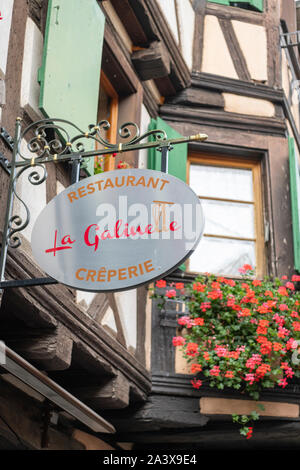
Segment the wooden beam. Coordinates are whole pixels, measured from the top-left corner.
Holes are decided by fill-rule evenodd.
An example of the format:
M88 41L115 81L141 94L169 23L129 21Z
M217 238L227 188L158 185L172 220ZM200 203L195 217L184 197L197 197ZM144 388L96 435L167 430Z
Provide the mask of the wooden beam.
M199 398L182 397L161 395L151 395L143 406L132 408L114 413L110 413L109 419L117 428L120 433L129 429L133 432L148 432L162 429L197 428L204 426L208 423L209 418L199 413Z
M171 69L170 66L170 57L165 47L161 41L155 41L150 44L150 47L139 50L133 52L132 57L132 62L138 74L142 81L164 77L170 74Z
M22 296L27 295L29 300L36 305L36 311L30 318L35 327L41 321L39 307L42 307L46 312L55 312L55 318L49 313L47 319L51 318L55 325L59 321L66 326L74 342L79 341L87 347L87 357L91 357L92 351L114 368L121 370L124 375L128 377L144 392L149 392L151 387L150 374L133 355L129 353L126 349L107 333L102 326L97 323L80 308L75 302L70 292L64 285L55 285L40 287L33 287L26 289L11 289L12 294L19 295L19 308L24 302ZM9 254L7 266L7 272L8 278L24 279L30 277L43 277L44 273L33 263L28 256L28 252L24 250L26 239L23 246L17 250L11 250ZM28 321L28 312L26 307L22 316L20 316L20 322Z
M72 393L86 403L96 409L102 408L103 409L119 409L127 407L129 404L129 397L130 383L119 371L116 376L99 385L94 385L86 387L73 388Z
M139 80L127 56L125 55L118 42L117 37L114 33L110 24L106 22L103 48L102 61L102 68L105 74L109 79L111 84L119 96L126 96L137 91Z
M134 45L144 45L148 43L148 39L142 26L136 17L135 12L130 3L129 0L111 0L111 2L118 15L122 21L126 30L132 41Z
M196 16L195 21L194 37L193 48L193 70L197 72L201 71L203 52L204 26L205 16L205 12L207 0L194 0L193 4Z
M197 444L197 449L206 450L222 449L227 450L243 450L258 449L262 450L271 449L277 450L288 449L293 449L298 450L300 443L300 422L295 422L285 423L278 421L274 421L255 424L253 439L247 440L239 435L239 426L228 423L215 423L208 428L204 426L201 428L188 431L187 429L165 430L146 432L128 432L118 433L118 441L134 442L137 449L137 443L142 443L145 450L145 444L154 445L157 451L160 445L165 446L176 445L176 449L195 449L195 444Z
M69 336L67 330L60 324L55 330L51 330L45 333L43 330L29 331L25 329L18 332L2 332L2 338L9 347L27 360L44 369L45 370L63 370L68 369L71 363L72 355L73 341Z
M201 88L190 87L178 93L173 97L166 99L165 104L178 104L193 107L207 107L220 108L224 109L224 99L221 92L216 90L212 90Z
M250 81L251 79L247 64L235 33L231 20L224 19L222 18L218 18L219 23L223 33L229 51L236 71L238 75L240 80Z

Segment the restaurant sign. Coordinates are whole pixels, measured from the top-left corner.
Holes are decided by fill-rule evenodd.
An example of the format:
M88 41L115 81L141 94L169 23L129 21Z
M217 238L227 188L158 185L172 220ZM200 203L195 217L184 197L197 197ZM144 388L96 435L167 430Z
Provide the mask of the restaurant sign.
M174 176L153 170L125 169L98 174L80 181L70 186L54 198L44 209L36 220L32 234L32 251L37 262L46 273L61 283L77 289L95 292L126 290L162 277L183 263L191 254L198 244L202 234L204 225L204 217L199 199L189 186Z

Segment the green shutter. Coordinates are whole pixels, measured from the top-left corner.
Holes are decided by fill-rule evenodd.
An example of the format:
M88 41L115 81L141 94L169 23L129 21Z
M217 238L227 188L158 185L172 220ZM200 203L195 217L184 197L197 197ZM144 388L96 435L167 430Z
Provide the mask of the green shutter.
M41 86L40 101L39 106L46 117L61 118L71 121L84 131L88 131L88 124L97 124L97 113L102 51L104 31L105 17L96 0L49 0L42 67L39 72L39 79ZM87 165L87 172L93 175L94 159L91 158ZM86 150L94 149L94 141L86 141ZM71 131L71 137L75 135L76 131Z
M226 5L230 5L234 6L236 3L236 6L239 6L239 4L245 4L246 6L250 6L261 12L263 11L264 1L264 0L217 0L207 0L213 3L216 3Z
M229 5L229 0L207 0L213 3L217 3L225 5Z
M179 145L174 145L173 149L169 152L168 169L168 173L186 182L187 158L188 148L187 144L177 144ZM157 119L153 119L152 118L147 130L154 130L159 129L165 131L168 139L173 139L183 137L176 130L171 127L162 119L158 117ZM159 171L161 171L161 154L154 148L148 150L148 168ZM186 270L185 263L178 267L184 271ZM150 141L154 139L150 137Z
M169 153L168 167L169 169L168 173L186 182L187 149L187 144L174 145L173 149ZM168 139L173 139L183 137L176 130L171 127L162 119L158 117L157 119L152 119L149 126L149 130L159 129L165 131ZM149 149L148 160L148 168L160 171L161 169L161 153L153 149Z
M238 7L240 3L241 4L245 4L247 6L253 7L255 9L262 12L263 10L264 4L264 0L237 0L235 1L231 0L229 1L230 5L234 5L236 3Z
M295 268L299 273L300 269L300 183L299 168L297 156L295 150L295 146L293 137L289 137L289 153L290 175L290 186L291 198L292 220L293 232L294 254L294 264Z

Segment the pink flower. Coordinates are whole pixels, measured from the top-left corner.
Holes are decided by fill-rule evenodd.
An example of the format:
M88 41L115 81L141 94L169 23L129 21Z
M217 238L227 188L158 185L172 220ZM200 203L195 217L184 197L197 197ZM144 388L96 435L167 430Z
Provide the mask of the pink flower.
M281 311L285 311L288 310L288 306L285 304L281 304L280 303L279 308Z
M288 282L285 284L285 288L286 287L292 290L295 290L294 284L292 282Z
M178 319L178 324L183 326L187 326L187 328L191 328L192 324L192 321L189 316L183 316Z
M279 326L278 331L278 337L283 338L286 336L288 336L290 333L290 331L283 327Z
M241 274L245 274L247 271L251 271L253 270L252 266L248 264L244 264L243 267L239 268L239 270L238 270Z
M156 287L161 288L166 287L166 281L164 280L158 280L156 283Z
M278 385L282 387L283 388L285 388L288 384L287 380L285 379L287 378L284 378L278 381Z
M294 375L294 373L291 367L289 367L285 369L285 373L287 377L288 378L292 378Z
M226 357L228 352L228 349L226 347L219 345L218 344L215 348L216 353L218 357Z
M202 381L200 380L198 380L194 378L195 379L191 380L191 383L194 388L199 389L202 385Z
M249 385L252 385L255 379L255 378L254 374L250 373L248 373L247 375L246 373L245 380L246 381L250 382L249 383Z
M177 297L176 296L176 291L173 289L166 291L166 297L171 298Z
M210 371L209 374L212 376L219 376L220 372L220 367L215 365Z
M174 347L175 346L181 346L185 344L186 340L181 336L175 336L177 337L173 337L172 342Z

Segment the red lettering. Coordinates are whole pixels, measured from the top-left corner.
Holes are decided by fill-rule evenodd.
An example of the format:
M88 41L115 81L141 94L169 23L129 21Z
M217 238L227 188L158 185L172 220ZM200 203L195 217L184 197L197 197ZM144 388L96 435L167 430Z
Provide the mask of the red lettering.
M175 231L180 229L180 227L181 226L177 227L177 223L178 222L174 221L170 223L170 229L171 231Z
M120 227L122 224L122 220L120 219L118 219L115 225L115 236L116 238L120 238L119 232L120 228Z
M64 246L64 244L68 244L68 243L72 244L76 241L75 240L71 240L71 239L70 235L66 235L62 238L61 242Z
M46 253L53 253L54 256L56 256L56 252L59 251L67 249L72 249L72 247L68 246L61 247L57 247L57 229L55 232L54 245L54 247L50 249L45 250ZM65 244L66 243L70 243L70 242L62 241L67 237L69 237L70 240L70 235L65 235L67 236L64 236L61 243ZM73 242L74 244L75 240L71 242L72 244Z
M94 249L95 252L98 248L99 242L99 238L97 234L96 234L93 242L90 242L89 235L90 235L90 231L92 227L96 227L95 230L98 230L98 225L96 224L90 224L92 225L88 226L84 234L84 242L85 242L87 246L92 246L96 247Z

